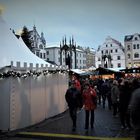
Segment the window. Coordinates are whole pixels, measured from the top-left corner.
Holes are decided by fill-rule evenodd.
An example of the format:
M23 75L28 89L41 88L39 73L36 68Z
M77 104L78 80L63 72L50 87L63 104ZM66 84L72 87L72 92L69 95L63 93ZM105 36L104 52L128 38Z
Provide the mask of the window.
M101 52L103 55L103 50Z
M130 50L130 45L128 45L127 48L127 50Z
M46 54L44 52L44 60L46 58Z
M118 63L118 67L121 67L121 63Z
M108 54L108 50L106 50L106 54Z
M127 58L130 59L131 57L131 55L129 54L127 54Z
M112 43L110 46L112 47Z
M49 61L49 58L47 58L47 61Z
M40 49L43 49L43 45L41 43L39 46Z
M36 54L39 58L39 52L36 52Z
M137 44L137 49L139 49L139 44Z
M139 54L137 53L135 53L134 56L134 58L139 58Z
M40 58L42 58L42 53L40 53Z
M100 57L98 57L98 61L100 61Z
M110 50L111 53L113 53L113 50Z
M49 51L47 51L47 55L49 55Z
M117 56L117 60L120 60L121 57L119 56Z
M134 49L136 49L136 45L134 43L133 48Z
M137 36L136 38L135 36L134 40L138 40Z
M107 43L106 46L107 47L108 47Z
M111 64L111 68L113 68L113 64Z
M115 48L115 52L118 52L117 48L116 50Z

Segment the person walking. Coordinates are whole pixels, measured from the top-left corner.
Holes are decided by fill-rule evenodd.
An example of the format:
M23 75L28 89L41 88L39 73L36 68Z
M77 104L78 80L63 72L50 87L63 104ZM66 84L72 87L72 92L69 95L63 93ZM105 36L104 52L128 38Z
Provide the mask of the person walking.
M131 129L130 116L130 112L128 108L130 102L131 96L131 91L130 84L128 80L123 81L125 82L122 81L119 85L120 94L119 99L119 101L120 105L119 103L120 118L121 123L122 127L121 128L123 129L127 127L127 129L131 130L129 129ZM120 79L119 81L121 81Z
M130 115L133 125L135 136L135 140L140 140L140 81L139 83L138 79L134 79L133 82L133 86L134 84L133 88L135 88L133 92L132 91L132 95L129 106L130 111Z
M77 112L78 108L82 108L83 104L82 103L82 97L80 92L76 87L75 81L72 81L71 84L70 88L66 91L65 98L69 108L70 117L71 117L73 125L72 130L73 131L77 130L76 129L77 114Z
M118 87L118 83L117 80L114 80L113 83L111 90L111 98L113 110L113 116L115 117L117 114L119 107L118 103L119 105L119 96L120 92Z
M91 84L87 83L86 82L85 87L82 94L83 98L83 103L85 111L85 129L88 130L89 126L89 117L90 119L90 123L91 129L93 129L94 121L94 111L96 107L96 102L97 102L96 100L97 96L96 98L96 93L94 89L90 87L90 85Z

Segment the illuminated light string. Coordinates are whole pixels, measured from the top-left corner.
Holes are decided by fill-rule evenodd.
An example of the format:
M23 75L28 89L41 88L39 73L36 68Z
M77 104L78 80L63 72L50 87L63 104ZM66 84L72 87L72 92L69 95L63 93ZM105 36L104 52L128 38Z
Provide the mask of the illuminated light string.
M23 72L9 71L1 73L0 74L0 78L3 78L1 79L10 77L19 78L26 78L31 76L35 76L38 77L43 74L44 76L50 74L54 74L58 73L65 74L69 72L66 70L43 70L42 72L34 71Z

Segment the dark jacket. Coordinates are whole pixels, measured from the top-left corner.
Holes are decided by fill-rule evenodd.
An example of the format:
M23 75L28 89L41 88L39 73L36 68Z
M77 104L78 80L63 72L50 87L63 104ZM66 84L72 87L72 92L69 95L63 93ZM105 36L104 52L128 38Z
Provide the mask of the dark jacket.
M70 88L66 91L65 97L66 101L68 104L69 108L76 108L74 107L79 108L77 107L82 108L83 104L82 102L82 98L81 94L79 90L76 89L78 88L72 87Z
M140 88L136 89L132 94L131 103L130 101L130 106L131 116L133 124L138 126L140 130Z

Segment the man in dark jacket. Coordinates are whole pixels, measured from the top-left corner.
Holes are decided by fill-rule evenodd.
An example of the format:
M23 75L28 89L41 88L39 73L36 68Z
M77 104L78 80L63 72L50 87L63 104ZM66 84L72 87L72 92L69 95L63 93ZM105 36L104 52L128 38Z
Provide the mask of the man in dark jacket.
M76 124L77 114L77 110L78 108L82 108L82 97L80 92L75 86L75 82L73 81L71 82L71 86L66 92L65 97L66 101L68 104L70 115L71 118L73 123L73 129L71 130L75 131L76 129Z

